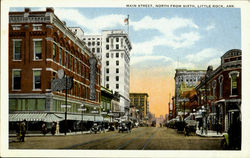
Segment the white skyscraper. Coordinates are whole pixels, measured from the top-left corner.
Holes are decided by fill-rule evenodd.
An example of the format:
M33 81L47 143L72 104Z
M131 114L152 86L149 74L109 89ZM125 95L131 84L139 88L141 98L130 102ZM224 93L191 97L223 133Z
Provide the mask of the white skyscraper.
M129 97L130 73L130 52L132 48L130 41L126 32L122 30L103 30L101 35L84 35L82 39L85 43L90 49L102 62L101 85L113 91L113 92L117 91L121 95L120 100L120 111L125 112L125 116L128 116L129 109L130 103Z

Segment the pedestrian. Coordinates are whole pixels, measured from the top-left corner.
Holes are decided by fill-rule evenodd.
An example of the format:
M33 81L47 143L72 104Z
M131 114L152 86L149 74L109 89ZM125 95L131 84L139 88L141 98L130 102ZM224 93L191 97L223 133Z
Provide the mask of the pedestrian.
M56 127L56 135L60 134L59 133L59 122L57 120Z
M54 135L55 135L56 127L55 122L53 122L52 125L51 130L51 134Z
M45 136L47 132L47 129L45 123L43 123L42 126L42 132Z
M16 124L15 130L16 128L16 132L17 140L20 141L21 132L20 131L20 123L18 121Z
M24 140L26 132L26 120L24 119L20 125L20 133L21 137L20 135L20 141L23 142L24 142Z

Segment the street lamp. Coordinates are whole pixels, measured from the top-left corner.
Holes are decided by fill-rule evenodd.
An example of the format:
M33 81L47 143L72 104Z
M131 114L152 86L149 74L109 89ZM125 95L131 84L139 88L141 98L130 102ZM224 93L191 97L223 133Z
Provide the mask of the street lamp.
M85 109L83 104L81 104L79 109L77 110L80 111L81 111L81 130L83 133L83 112L87 110L86 107Z

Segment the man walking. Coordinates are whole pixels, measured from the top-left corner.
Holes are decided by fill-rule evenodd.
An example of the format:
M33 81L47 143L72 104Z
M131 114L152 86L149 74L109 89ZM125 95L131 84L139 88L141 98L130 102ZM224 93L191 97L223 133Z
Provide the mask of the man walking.
M26 120L24 119L22 123L21 121L20 128L20 135L21 133L20 141L23 142L24 142L24 140L26 132Z

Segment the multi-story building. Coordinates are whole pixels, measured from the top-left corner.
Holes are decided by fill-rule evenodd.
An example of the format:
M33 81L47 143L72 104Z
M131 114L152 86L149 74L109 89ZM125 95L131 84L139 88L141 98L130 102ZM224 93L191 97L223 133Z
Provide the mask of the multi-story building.
M31 11L26 7L24 12L10 12L9 15L9 103L10 121L20 121L25 118L28 121L42 121L46 122L59 121L63 122L65 109L63 105L65 105L65 90L59 91L52 91L51 84L51 80L58 79L58 70L61 68L66 76L73 78L72 88L68 92L67 98L68 102L68 112L67 119L72 123L68 123L69 128L73 127L73 123L82 119L86 121L102 120L100 114L95 114L91 113L92 109L99 109L101 100L100 96L101 92L100 78L101 62L95 56L72 31L70 31L65 22L62 22L54 13L54 8L46 8L46 11ZM87 110L81 118L81 111L79 109L84 106Z
M83 41L87 47L89 47L92 52L101 60L102 60L102 35L83 35L85 36L81 36Z
M180 108L181 100L184 99L180 97L182 87L184 86L186 88L193 88L200 82L201 78L203 78L206 72L206 70L196 70L180 69L176 69L175 78L175 109L174 110L176 114L174 115L178 115L182 113L182 108Z
M139 119L141 120L145 120L148 119L149 110L148 95L147 93L130 93L130 106L135 108L136 110L134 111L138 110Z
M196 88L198 99L198 105L206 114L204 118L208 125L208 129L218 130L218 125L221 132L227 132L231 124L238 123L237 121L241 120L241 76L241 54L242 54L241 50L233 49L226 52L221 58L221 65L213 71L212 65L208 67L205 77L203 78L201 82Z
M97 57L101 60L102 64L101 77L101 85L114 92L118 92L120 96L120 112L128 116L129 114L129 107L130 103L129 99L130 71L130 52L132 48L130 41L126 32L122 30L103 30L101 35L87 35L81 36L83 41ZM78 29L71 28L75 31Z

